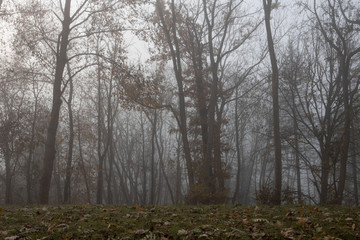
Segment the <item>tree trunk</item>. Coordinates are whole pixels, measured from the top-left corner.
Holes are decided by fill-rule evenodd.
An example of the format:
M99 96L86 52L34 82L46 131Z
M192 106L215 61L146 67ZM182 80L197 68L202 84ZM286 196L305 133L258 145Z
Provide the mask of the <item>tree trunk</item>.
M358 206L359 206L359 200L358 183L357 170L356 147L354 142L353 146L353 150L352 165L352 173L354 192L355 205Z
M98 85L98 104L97 108L98 112L97 121L97 128L98 138L97 142L98 162L98 169L97 182L97 186L96 203L98 204L102 204L103 198L103 177L103 160L105 153L103 156L102 151L102 146L101 148L102 142L102 129L101 131L103 118L102 115L102 104L101 83L100 62L99 57L98 57L97 61L98 65L97 75Z
M160 0L156 0L156 6L157 10L162 26L162 28L165 34L167 43L169 46L172 58L173 66L177 83L178 89L179 113L179 121L178 123L182 137L183 146L187 170L188 174L189 188L189 193L193 192L193 190L195 183L194 173L192 160L188 137L187 122L186 116L184 87L183 86L182 68L181 63L180 49L177 37L176 29L176 22L175 1L173 0L171 2L171 7L172 17L171 28L168 28L167 24L164 18L163 7ZM172 30L172 34L170 34L170 29Z
M143 172L142 181L142 204L145 205L146 205L147 201L147 168L145 156L145 134L143 117L143 113L141 111L141 122L142 140L142 174Z
M281 204L282 173L281 147L280 131L279 106L278 94L279 78L279 72L277 62L272 35L270 21L271 12L272 4L272 0L263 0L263 4L265 16L265 21L267 36L268 45L271 62L272 72L272 88L273 110L273 123L274 141L275 155L274 168L275 172L274 199L274 204L279 205Z
M38 101L38 95L35 96L34 112L33 119L31 126L31 135L29 151L29 155L27 159L26 166L26 184L27 200L27 204L31 204L33 203L32 198L32 194L33 194L31 190L32 186L32 170L33 154L35 147L35 130L37 121Z
M182 173L181 171L180 154L180 140L181 139L177 140L178 144L176 151L176 188L175 198L176 203L180 203L181 201L182 196L181 189L181 177Z
M6 173L5 182L5 204L12 204L12 178L11 163L11 159L10 150L8 146L8 143L4 143L6 144L5 154L4 152L5 164ZM4 140L6 141L7 137L6 136Z
M152 126L151 145L151 156L150 169L151 182L150 189L150 204L153 205L155 204L155 195L156 187L155 189L156 184L155 171L155 141L156 133L157 117L157 113L155 109L154 112L154 120ZM151 121L150 117L149 116L149 121Z
M330 166L329 161L330 156L329 150L330 152L328 145L327 147L327 143L325 143L326 145L324 146L325 150L324 149L323 155L321 161L321 169L320 188L320 204L326 204L328 200L327 198L328 192L328 182Z
M295 148L294 152L295 156L295 166L296 174L297 192L297 199L299 204L303 203L302 202L302 198L301 181L300 156L299 141L298 124L298 120L296 116L295 96L292 91L292 96L291 94L292 100L292 105L293 122L294 132Z
M350 62L351 56L349 60L346 56L342 56L340 67L340 72L342 79L343 98L344 112L344 130L342 142L340 161L340 174L339 179L338 190L336 198L336 203L340 205L342 204L344 190L345 188L346 176L346 172L348 157L349 148L350 144L352 115L352 108L350 104L349 93L349 76Z
M62 102L61 99L62 92L61 87L63 76L64 69L67 62L67 50L68 42L70 31L70 27L71 21L70 14L71 0L66 0L64 9L63 13L64 15L64 19L62 22L62 30L61 34L59 51L56 58L56 67L54 83L53 90L53 96L52 107L49 125L48 127L45 148L45 153L43 163L42 174L40 182L40 191L39 200L41 204L49 204L49 194L52 175L56 151L55 149L57 129L58 127L60 110Z
M214 159L215 163L214 165L215 169L214 170L216 174L218 182L218 189L216 189L217 192L221 191L223 195L224 199L218 199L222 202L226 198L227 192L226 194L227 191L225 187L226 172L223 168L222 156L222 152L221 131L221 127L222 117L224 110L225 104L226 103L222 102L218 111L217 112L217 118L215 126L214 139Z
M235 184L235 188L233 196L232 201L233 204L237 202L239 198L240 190L241 169L241 157L242 141L243 131L241 131L241 138L239 132L240 130L239 125L239 121L238 116L239 118L238 109L238 88L236 88L235 93L235 118L234 122L235 128L235 143L237 162L237 170Z
M71 181L72 169L72 165L74 138L74 123L72 107L73 91L73 80L71 74L69 63L67 63L68 74L69 76L70 88L69 95L67 103L68 107L69 123L69 136L68 151L66 167L66 173L64 187L64 203L68 205L71 201Z
M80 119L79 115L78 114L78 137L79 153L80 163L81 169L84 179L86 189L87 197L87 201L90 205L91 204L91 200L90 187L88 181L87 172L85 168L85 165L83 157L82 148L81 136Z

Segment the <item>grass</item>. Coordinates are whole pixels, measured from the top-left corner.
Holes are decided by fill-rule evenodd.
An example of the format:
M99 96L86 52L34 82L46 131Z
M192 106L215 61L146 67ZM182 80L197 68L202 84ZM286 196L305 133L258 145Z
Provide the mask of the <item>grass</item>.
M78 205L61 206L5 206L0 209L0 239L12 240L17 239L146 239L360 239L360 208L356 208L332 206L317 207L309 206L259 206L249 207L220 205L216 206L158 206L154 207L126 206Z

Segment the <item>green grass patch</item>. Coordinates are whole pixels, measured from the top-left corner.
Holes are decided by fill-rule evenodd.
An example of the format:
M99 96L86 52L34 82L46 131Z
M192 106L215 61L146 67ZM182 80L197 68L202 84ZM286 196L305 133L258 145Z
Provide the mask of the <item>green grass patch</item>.
M12 240L17 239L146 239L360 239L360 208L331 206L316 207L312 206L259 206L249 207L220 205L216 206L157 206L153 207L131 206L74 205L65 206L4 206L0 208L0 239Z

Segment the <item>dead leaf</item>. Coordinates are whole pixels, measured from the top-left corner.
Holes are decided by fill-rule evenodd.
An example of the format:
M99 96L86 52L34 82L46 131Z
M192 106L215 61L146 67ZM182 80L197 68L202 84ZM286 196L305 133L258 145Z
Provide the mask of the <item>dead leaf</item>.
M178 230L177 235L180 236L184 236L188 234L188 231L184 229L180 229L182 230Z
M9 236L11 237L7 237L3 240L16 240L20 238L19 236Z
M206 234L202 234L197 238L202 239L209 239L209 236Z
M262 218L259 218L251 220L256 223L268 223L270 222L266 219Z
M145 235L148 231L143 229L139 229L135 231L134 234L137 235Z
M245 219L242 220L242 222L243 224L248 226L252 224L248 221L249 220L245 218Z
M295 239L294 236L295 235L295 231L291 228L286 228L282 230L281 229L281 234L285 237L289 239Z

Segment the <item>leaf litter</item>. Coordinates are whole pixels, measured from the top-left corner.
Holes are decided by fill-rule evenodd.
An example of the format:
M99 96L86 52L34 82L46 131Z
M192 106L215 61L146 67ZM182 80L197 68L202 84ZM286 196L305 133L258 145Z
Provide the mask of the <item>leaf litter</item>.
M87 205L48 206L28 206L24 207L6 206L0 208L0 238L6 240L45 239L315 239L360 239L360 209L353 207L317 207L300 205L296 206L258 206L250 207L219 205L213 206L158 206L154 207L138 206L119 206Z

